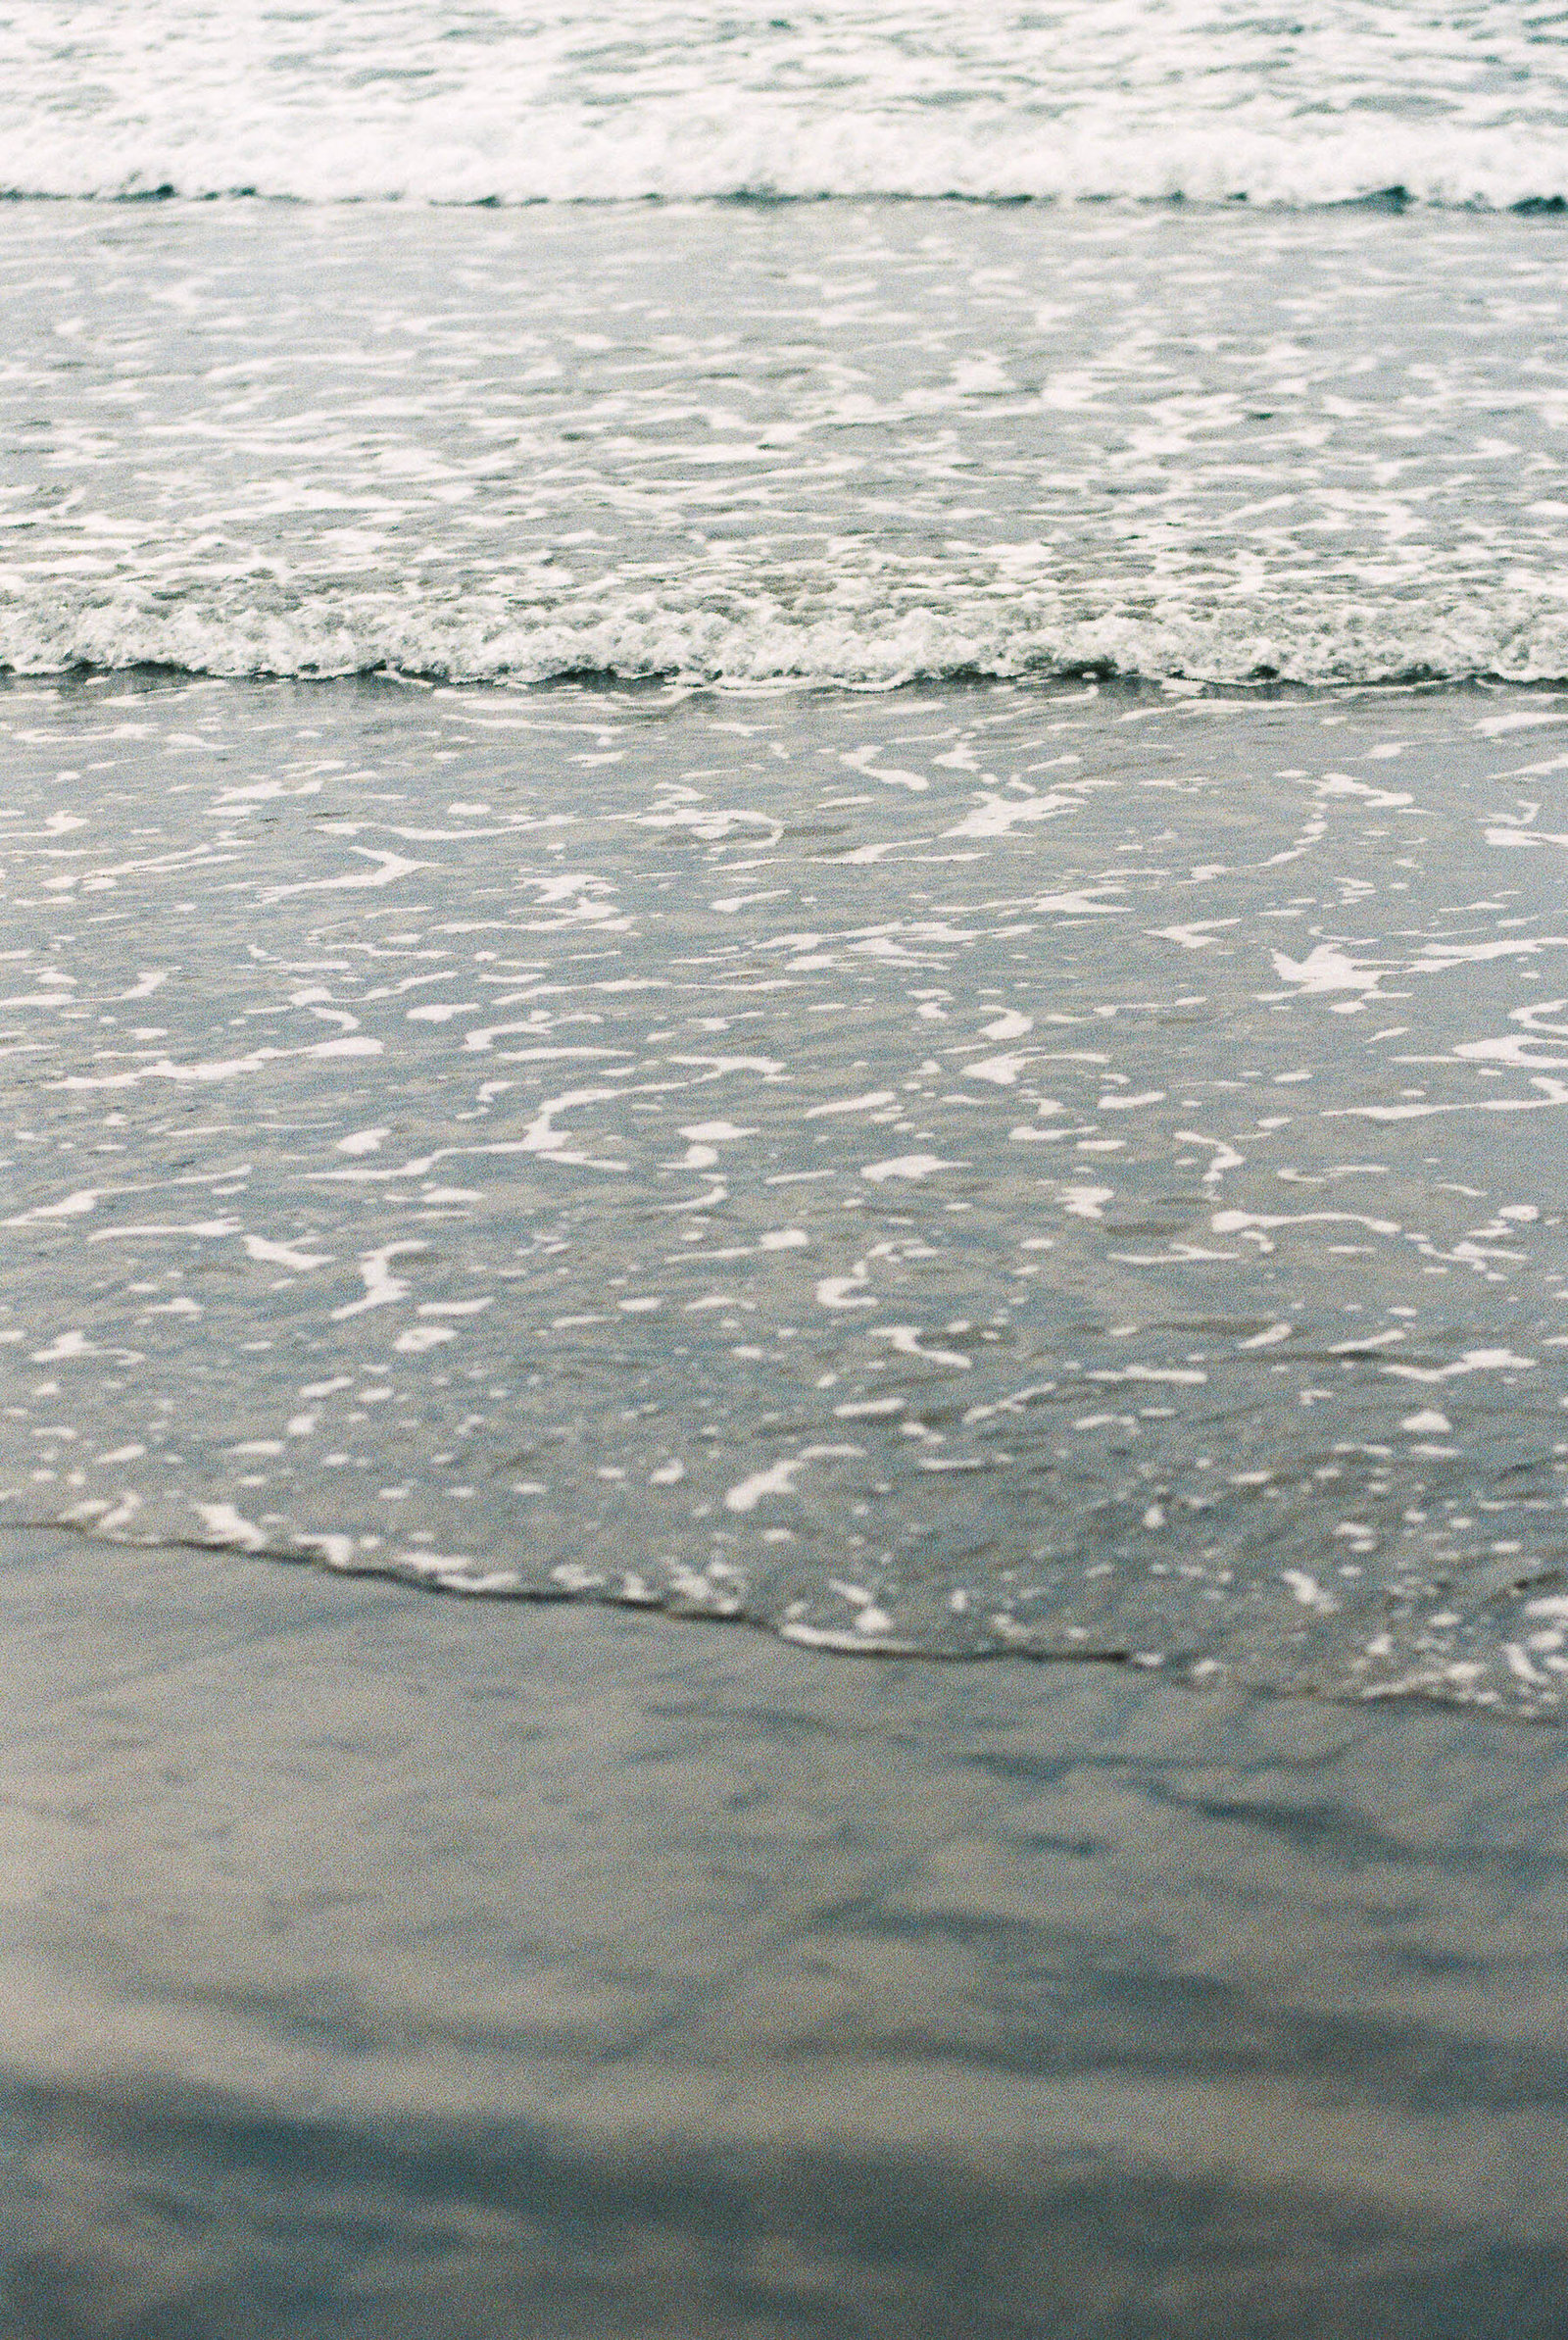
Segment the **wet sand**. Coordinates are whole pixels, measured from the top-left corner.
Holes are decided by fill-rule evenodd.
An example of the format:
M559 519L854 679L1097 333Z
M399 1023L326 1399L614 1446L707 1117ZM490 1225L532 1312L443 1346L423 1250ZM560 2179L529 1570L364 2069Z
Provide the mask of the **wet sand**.
M9 1532L0 1547L6 1695L4 2127L8 2329L22 2340L277 2333L491 2340L494 2334L871 2335L1536 2335L1560 2334L1568 2292L1566 1748L1560 1731L1410 1702L1354 1707L1183 1688L1131 1667L826 1659L739 1626L565 1604L471 1604L220 1554L114 1550L72 1535Z

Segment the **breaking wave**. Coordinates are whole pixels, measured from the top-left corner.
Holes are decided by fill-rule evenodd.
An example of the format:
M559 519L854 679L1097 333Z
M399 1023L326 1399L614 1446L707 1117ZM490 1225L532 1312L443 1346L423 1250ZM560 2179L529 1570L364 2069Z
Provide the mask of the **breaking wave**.
M960 12L865 0L744 14L710 0L618 0L589 24L572 5L418 8L413 0L324 0L277 15L191 0L91 0L67 12L21 6L0 26L0 187L17 195L114 197L154 194L456 203L755 195L783 197L1160 198L1318 206L1389 192L1434 205L1560 205L1568 195L1568 52L1558 20L1491 1L1457 11L1335 0L1300 22L1232 0L1115 0L1026 8L980 0Z
M668 678L743 689L797 685L887 688L922 678L1100 673L1220 684L1273 681L1310 685L1371 684L1421 678L1568 679L1568 602L1545 591L1353 602L1326 597L1198 606L1054 611L1027 598L977 609L972 591L907 606L812 615L759 593L741 608L714 609L614 588L567 607L509 607L433 594L316 594L289 606L210 601L153 608L130 594L69 608L57 602L0 607L0 667L23 675L155 666L221 676L342 676L382 671L456 682L538 682L577 674Z
M1192 126L1129 135L1115 124L1072 131L987 117L956 128L896 114L801 119L763 107L737 125L699 109L659 111L626 125L602 126L568 113L526 114L497 124L489 136L443 135L410 151L395 134L358 124L327 139L310 126L246 136L223 125L167 140L126 124L107 141L86 133L11 134L0 146L0 191L12 196L123 198L251 196L311 202L404 201L450 205L656 199L956 198L977 201L1192 201L1303 208L1377 200L1444 207L1558 211L1568 207L1568 160L1561 137L1393 127L1281 133Z

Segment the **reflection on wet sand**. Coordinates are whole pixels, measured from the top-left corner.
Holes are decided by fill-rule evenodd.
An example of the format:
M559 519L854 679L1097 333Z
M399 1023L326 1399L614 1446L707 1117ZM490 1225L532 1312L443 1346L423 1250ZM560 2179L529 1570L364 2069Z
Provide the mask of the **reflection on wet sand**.
M1564 2013L1568 1984L1568 1863L1561 1734L1411 1703L1356 1709L1184 1689L1124 1667L833 1663L745 1630L556 1604L472 1607L217 1555L124 1553L65 1535L5 1537L8 2220L14 2327L20 2334L419 2334L985 2335L1555 2335L1568 2292Z

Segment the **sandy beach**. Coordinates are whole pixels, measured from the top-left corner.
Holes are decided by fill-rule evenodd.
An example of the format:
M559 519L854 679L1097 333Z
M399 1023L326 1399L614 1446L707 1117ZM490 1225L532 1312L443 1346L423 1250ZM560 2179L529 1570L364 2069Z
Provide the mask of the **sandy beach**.
M0 2328L15 2340L1551 2340L1568 2330L1563 1707L1568 1691L1567 456L1568 51L1554 18L1329 1L1306 24L1226 0L1008 1L817 0L775 17L691 0L425 5L90 0L0 21Z

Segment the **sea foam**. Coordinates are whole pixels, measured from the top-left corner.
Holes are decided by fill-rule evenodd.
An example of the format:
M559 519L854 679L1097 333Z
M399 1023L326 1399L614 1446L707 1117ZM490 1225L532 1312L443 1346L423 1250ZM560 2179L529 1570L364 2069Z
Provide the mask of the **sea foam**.
M884 689L922 679L1100 673L1225 684L1276 681L1312 685L1491 677L1520 682L1568 679L1568 601L1544 585L1463 600L1450 593L1340 602L1312 595L1205 608L1171 604L1139 616L1108 606L1090 614L1058 615L1031 594L979 606L967 576L956 573L946 596L939 579L916 607L873 606L831 618L797 612L760 593L751 609L708 609L613 586L563 609L472 603L456 596L304 595L294 607L192 602L160 610L132 593L73 606L59 598L0 604L0 668L24 675L155 666L224 676L337 676L389 672L447 681L536 683L566 676L662 677L737 689L799 685Z
M273 17L234 5L91 0L66 17L36 5L11 11L0 36L0 185L13 193L63 196L250 193L314 202L395 198L441 203L734 196L953 195L980 199L1134 197L1307 205L1358 200L1396 186L1420 203L1502 207L1568 196L1568 75L1560 31L1495 1L1459 12L1336 0L1298 23L1232 0L1126 0L1026 9L980 0L959 12L875 1L741 13L714 0L620 0L590 23L568 5L421 8L412 0L330 1Z

